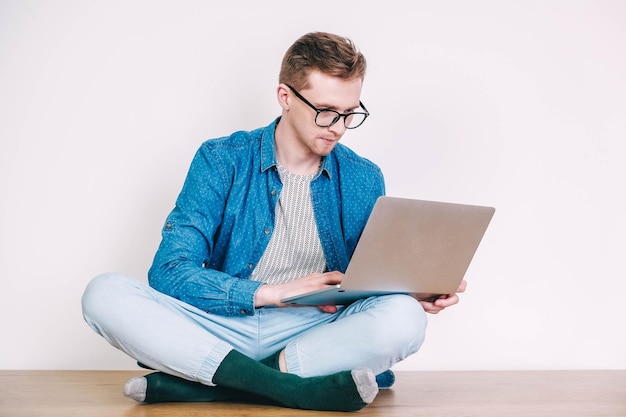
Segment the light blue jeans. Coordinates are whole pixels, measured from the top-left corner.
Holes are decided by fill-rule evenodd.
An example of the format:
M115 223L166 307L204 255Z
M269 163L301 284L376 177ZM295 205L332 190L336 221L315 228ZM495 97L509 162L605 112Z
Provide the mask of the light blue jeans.
M234 349L258 361L284 348L288 372L304 377L322 375L365 367L378 374L417 351L423 343L427 321L425 312L416 300L406 295L390 295L368 298L339 309L335 314L325 313L314 307L259 308L254 316L226 317L207 313L195 307L159 292L138 280L117 274L104 274L93 279L87 287L82 298L83 315L90 327L114 346L138 361L154 369L211 386L214 373L225 356Z

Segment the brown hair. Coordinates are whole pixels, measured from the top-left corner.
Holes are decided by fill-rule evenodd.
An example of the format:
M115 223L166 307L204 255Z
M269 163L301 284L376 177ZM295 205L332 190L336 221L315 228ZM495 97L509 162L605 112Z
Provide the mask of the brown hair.
M290 85L296 89L306 89L307 78L311 70L318 70L325 74L348 80L356 78L364 78L366 70L366 60L363 54L359 52L353 42L347 38L324 32L313 32L304 35L294 42L283 57L279 78L279 83L284 83Z

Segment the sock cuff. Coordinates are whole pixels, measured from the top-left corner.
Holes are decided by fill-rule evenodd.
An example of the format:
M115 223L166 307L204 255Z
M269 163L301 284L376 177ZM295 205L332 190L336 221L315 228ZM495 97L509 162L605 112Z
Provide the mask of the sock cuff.
M216 385L213 381L216 372L220 365L228 355L229 355L233 352L237 353L229 344L219 341L213 348L206 357L202 365L198 371L195 380L205 385L212 386Z

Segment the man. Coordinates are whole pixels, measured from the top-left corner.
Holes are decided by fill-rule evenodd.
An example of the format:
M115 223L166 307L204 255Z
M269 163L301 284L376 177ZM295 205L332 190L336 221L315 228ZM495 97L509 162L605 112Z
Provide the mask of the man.
M417 351L423 342L426 325L425 311L435 313L459 301L455 293L432 302L419 302L406 294L366 298L347 306L295 307L282 304L282 299L340 282L376 199L385 193L383 177L377 166L338 143L346 130L361 126L369 114L360 99L367 61L349 39L326 33L308 33L296 41L284 55L276 95L283 114L267 127L205 142L196 153L180 195L162 230L162 240L149 273L149 286L130 278L110 273L94 278L83 295L83 314L89 325L110 343L156 372L128 381L124 394L141 402L184 401L253 401L301 409L355 411L372 402L380 387L390 386L394 379L389 367Z

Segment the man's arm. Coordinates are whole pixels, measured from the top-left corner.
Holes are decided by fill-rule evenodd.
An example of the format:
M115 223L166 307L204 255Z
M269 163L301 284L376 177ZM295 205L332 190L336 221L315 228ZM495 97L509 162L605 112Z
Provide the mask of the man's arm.
M175 207L168 217L162 231L162 240L156 254L148 275L150 285L159 291L209 312L230 316L254 314L254 297L261 283L237 277L210 266L216 256L217 248L214 239L219 230L223 230L223 224L225 202L232 186L232 179L227 170L228 165L220 159L220 154L203 145L195 155Z

